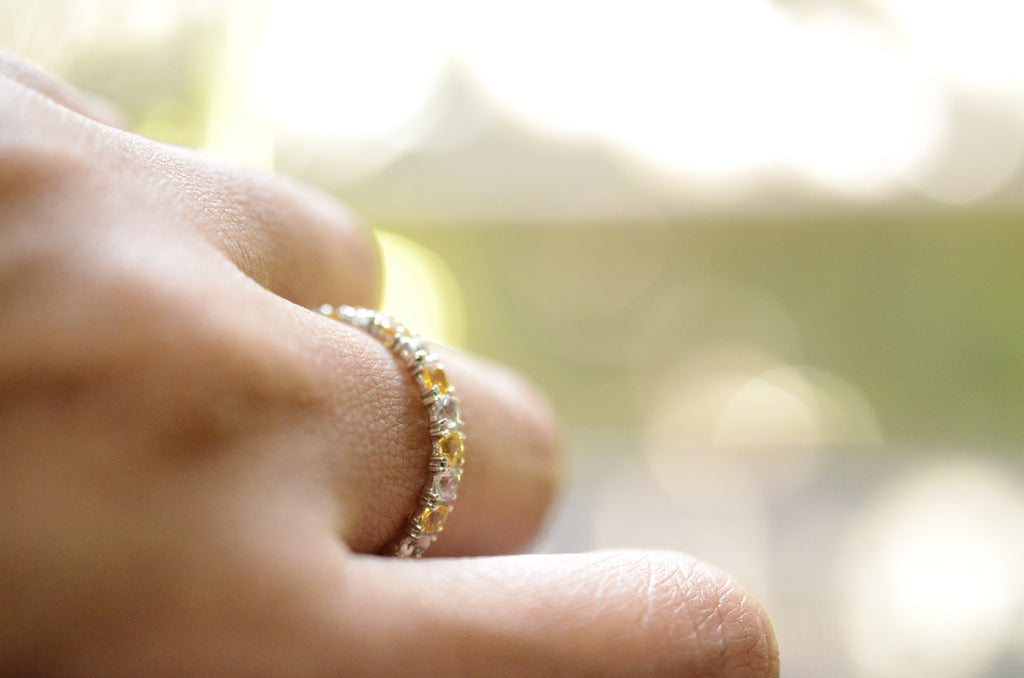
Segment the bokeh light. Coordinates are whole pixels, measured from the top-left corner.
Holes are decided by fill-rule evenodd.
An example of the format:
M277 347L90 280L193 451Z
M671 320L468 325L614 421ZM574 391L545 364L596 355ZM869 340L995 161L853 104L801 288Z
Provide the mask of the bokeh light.
M392 138L421 111L439 80L444 66L445 34L438 31L438 15L428 4L396 0L373 3L284 0L273 3L265 21L262 35L245 76L248 94L281 131L332 140L375 141Z
M566 145L582 143L605 148L609 170L627 172L657 191L684 189L697 203L724 204L754 187L781 184L792 200L801 195L794 187L873 199L910 192L941 203L967 204L994 196L1019 174L1024 150L1024 73L1013 28L1021 24L1021 6L1011 0L927 2L920 0L871 0L861 3L783 3L761 0L679 3L656 0L598 3L570 0L481 3L453 0L426 5L404 0L368 4L311 0L213 3L109 0L11 0L3 9L10 44L61 70L73 70L111 54L158 47L191 30L208 31L221 42L198 60L206 64L209 123L204 144L223 155L260 166L273 162L274 150L291 167L317 149L315 163L331 158L330 188L343 189L368 178L447 137L446 153L469 148L474 138L451 133L470 118L463 106L483 106L487 117ZM624 194L591 206L591 217L603 210L645 210ZM665 195L667 209L693 209ZM460 123L452 127L437 118L438 110ZM554 199L542 201L549 212L560 204ZM495 174L482 174L479 181L494 182ZM508 215L509 202L494 201Z
M957 86L1001 97L1019 95L1024 78L1024 62L1019 57L1019 33L1017 29L1024 21L1024 7L1012 0L946 0L938 3L927 0L869 0L870 4L892 19L908 43L934 69Z
M907 182L922 194L940 203L956 205L966 205L984 200L1009 184L1021 171L1024 160L1024 128L1015 111L994 109L974 103L962 102L950 111L955 123L927 162L908 174Z
M679 493L675 483L689 483L696 470L725 466L750 475L763 493L789 493L815 478L823 455L834 447L877 445L882 441L880 426L864 396L852 385L837 377L819 370L787 365L754 350L735 347L711 349L695 356L666 373L651 411L647 457L658 483L671 493ZM709 483L707 487L719 492L720 483Z
M943 102L936 88L882 28L850 12L829 9L805 20L763 0L730 0L712 3L641 3L527 2L504 14L500 23L484 21L491 5L478 5L470 13L473 30L464 33L463 58L493 96L530 123L561 134L593 137L634 152L666 171L684 174L691 181L748 179L766 171L793 171L841 190L871 190L888 187L901 173L916 165L935 144L943 126Z
M894 678L966 678L982 675L1012 648L1013 634L1024 606L1024 489L998 468L970 462L954 462L920 471L888 488L853 525L842 553L839 573L848 655L861 676L890 676Z

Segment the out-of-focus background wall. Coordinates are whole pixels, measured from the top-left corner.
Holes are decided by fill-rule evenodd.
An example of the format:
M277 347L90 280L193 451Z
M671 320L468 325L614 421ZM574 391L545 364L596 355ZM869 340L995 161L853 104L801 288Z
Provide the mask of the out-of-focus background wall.
M575 481L539 548L555 550L632 546L694 551L736 573L765 599L776 620L788 678L960 678L1024 676L1024 5L1014 0L443 1L237 0L5 0L0 6L0 44L119 104L132 130L301 178L342 199L380 232L388 263L386 307L424 333L514 365L545 389L564 419Z

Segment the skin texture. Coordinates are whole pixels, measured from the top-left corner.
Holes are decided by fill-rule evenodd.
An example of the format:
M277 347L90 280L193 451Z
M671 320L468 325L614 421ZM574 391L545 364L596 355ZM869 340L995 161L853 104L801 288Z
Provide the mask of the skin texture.
M534 537L561 476L556 428L544 400L512 373L465 355L441 353L461 396L470 456L458 503L431 557L418 562L372 556L399 531L422 487L429 448L425 413L410 379L383 347L361 333L306 310L325 303L375 306L380 268L373 238L340 206L306 188L121 132L105 108L7 55L0 55L0 491L0 675L118 676L641 675L768 677L778 674L777 649L769 620L758 602L724 573L682 554L637 552L512 556Z

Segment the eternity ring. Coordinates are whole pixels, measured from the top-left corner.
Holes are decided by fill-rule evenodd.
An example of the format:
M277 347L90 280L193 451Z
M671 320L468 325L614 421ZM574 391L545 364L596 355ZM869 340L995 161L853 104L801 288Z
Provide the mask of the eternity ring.
M451 510L463 472L465 439L458 400L439 360L430 350L425 341L389 315L371 309L324 305L319 309L322 315L362 329L379 341L403 364L419 387L421 399L428 414L432 453L428 465L429 476L414 513L409 517L403 534L383 549L385 554L403 558L418 557L437 539Z

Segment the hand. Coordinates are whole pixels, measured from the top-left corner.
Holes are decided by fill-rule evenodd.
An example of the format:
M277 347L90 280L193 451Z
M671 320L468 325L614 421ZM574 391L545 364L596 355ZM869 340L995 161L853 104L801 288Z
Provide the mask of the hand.
M495 556L519 550L533 537L558 482L557 434L544 403L513 374L460 354L443 353L448 375L459 390L469 446L467 469L452 516L428 555L479 557L402 560L373 555L398 534L425 481L430 446L424 408L408 375L387 350L365 334L306 310L324 303L375 306L380 279L373 239L334 202L283 179L229 167L195 153L155 143L104 125L104 110L12 58L0 55L0 507L0 672L4 675L116 676L599 675L776 676L779 667L770 622L757 602L725 574L687 556L669 553Z

